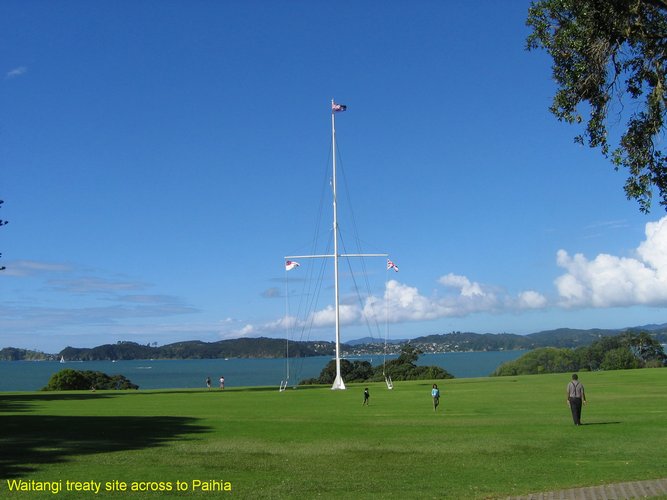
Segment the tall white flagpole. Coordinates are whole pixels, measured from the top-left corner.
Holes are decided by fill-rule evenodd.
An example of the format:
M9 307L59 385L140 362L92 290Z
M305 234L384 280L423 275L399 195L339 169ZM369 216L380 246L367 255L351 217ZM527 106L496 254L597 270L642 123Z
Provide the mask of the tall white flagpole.
M338 247L338 233L337 208L336 147L335 124L335 102L332 98L331 113L332 111L332 150L333 176L332 180L333 196L333 224L334 246L333 254L284 256L285 259L318 258L334 258L334 285L335 317L335 352L336 374L331 390L345 390L346 388L341 372L340 343L340 325L339 302L339 257L387 257L387 253L375 254L339 254ZM345 110L344 106L341 110Z
M333 174L332 178L333 198L333 227L334 249L334 284L335 306L335 334L336 376L331 390L342 390L346 389L341 373L340 348L340 325L339 302L339 275L338 266L339 262L338 243L337 203L336 186L337 186L336 169L336 146L334 101L332 98L332 110L331 114L332 126L332 154Z

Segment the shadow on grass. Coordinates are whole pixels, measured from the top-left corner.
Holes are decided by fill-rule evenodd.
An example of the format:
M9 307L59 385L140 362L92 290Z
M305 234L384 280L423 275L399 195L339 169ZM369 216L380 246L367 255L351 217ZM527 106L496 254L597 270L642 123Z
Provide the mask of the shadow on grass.
M29 415L23 413L19 415L0 415L0 478L5 479L24 475L37 470L41 464L64 463L76 456L91 454L142 449L161 446L171 441L186 439L193 435L210 431L209 427L197 425L197 419L186 417L146 416L73 416ZM45 399L85 399L95 397L111 397L115 395L54 393L46 394L9 396L3 395L0 399L0 404L4 411L29 411L31 406Z
M0 414L3 412L20 412L33 410L35 405L37 405L42 401L79 401L103 398L115 397L122 393L79 393L64 391L57 392L37 392L30 394L12 394L10 393L0 394Z

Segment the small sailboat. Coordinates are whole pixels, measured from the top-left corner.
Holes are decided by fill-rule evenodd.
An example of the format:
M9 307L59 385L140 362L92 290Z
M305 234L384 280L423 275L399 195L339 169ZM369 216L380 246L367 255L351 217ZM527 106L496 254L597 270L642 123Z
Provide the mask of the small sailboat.
M61 355L60 363L64 363L66 362L63 355L62 357Z

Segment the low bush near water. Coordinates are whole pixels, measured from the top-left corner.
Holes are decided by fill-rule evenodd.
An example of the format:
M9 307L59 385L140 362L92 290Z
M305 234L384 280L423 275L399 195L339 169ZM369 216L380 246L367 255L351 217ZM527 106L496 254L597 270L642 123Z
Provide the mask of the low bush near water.
M65 369L53 374L47 385L41 390L48 391L77 390L85 390L89 389L96 390L110 390L137 389L140 387L133 383L123 375L115 375L111 376L102 372L89 370L83 371L69 369Z

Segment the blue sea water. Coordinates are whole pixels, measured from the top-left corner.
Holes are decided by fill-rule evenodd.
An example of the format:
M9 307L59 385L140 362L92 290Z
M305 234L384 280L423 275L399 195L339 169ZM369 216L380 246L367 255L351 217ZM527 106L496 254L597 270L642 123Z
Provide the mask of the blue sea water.
M173 360L92 361L88 362L24 361L0 361L0 391L29 391L38 390L45 386L52 375L65 368L100 371L110 375L121 374L143 389L190 388L204 388L206 376L211 378L213 387L217 387L219 376L225 376L225 387L254 386L277 386L286 378L287 364L285 359L234 359ZM458 378L480 377L490 375L501 363L519 358L525 351L495 351L434 354L423 354L418 361L418 365L432 365L441 366ZM316 377L331 358L323 357L289 358L290 386L305 378ZM348 360L368 360L374 365L383 364L383 356L348 357Z

